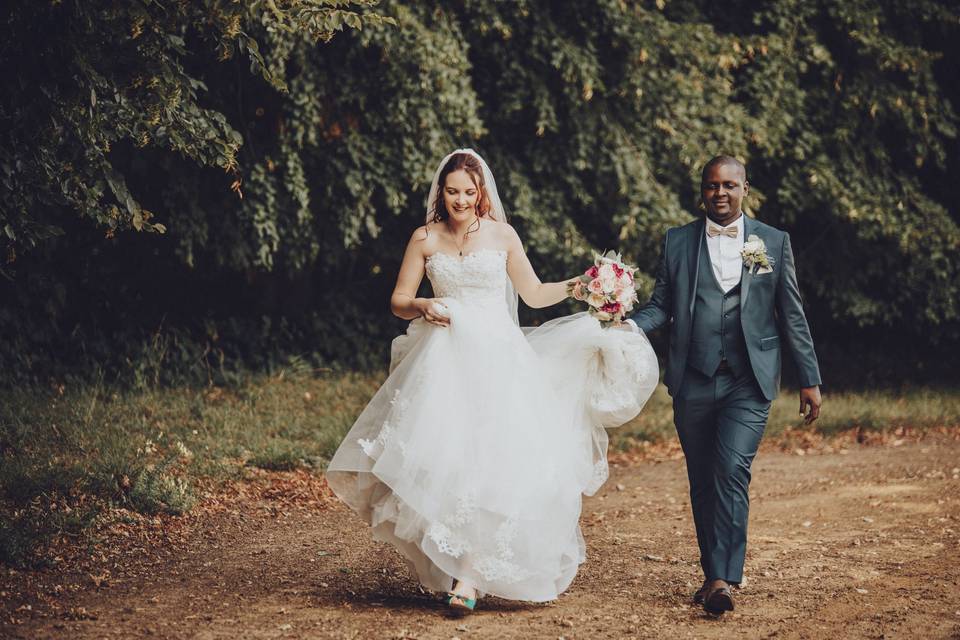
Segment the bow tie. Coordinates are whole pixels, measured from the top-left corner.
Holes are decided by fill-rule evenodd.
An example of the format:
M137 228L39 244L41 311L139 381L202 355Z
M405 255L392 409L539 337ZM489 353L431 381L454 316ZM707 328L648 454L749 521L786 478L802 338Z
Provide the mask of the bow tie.
M738 228L735 226L723 228L710 225L707 226L707 237L716 237L722 235L732 238L737 238L738 234Z

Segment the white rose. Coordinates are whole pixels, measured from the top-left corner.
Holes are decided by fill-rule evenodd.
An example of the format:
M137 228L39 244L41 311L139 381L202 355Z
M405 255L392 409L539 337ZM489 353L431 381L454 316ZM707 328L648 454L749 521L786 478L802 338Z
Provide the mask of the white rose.
M617 302L626 307L636 300L636 292L631 288L624 288L621 292L617 298Z
M760 253L765 252L765 245L759 237L755 235L750 235L743 245L743 253Z
M603 306L606 302L605 296L595 293L591 293L587 298L587 302L591 307L599 308Z
M616 287L617 281L615 276L611 276L607 277L601 276L600 281L604 293L609 294L613 292Z

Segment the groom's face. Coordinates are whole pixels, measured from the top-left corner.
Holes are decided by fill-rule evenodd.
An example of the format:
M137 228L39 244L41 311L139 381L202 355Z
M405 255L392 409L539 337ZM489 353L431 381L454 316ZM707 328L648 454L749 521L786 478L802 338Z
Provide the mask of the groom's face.
M709 168L703 176L701 187L701 195L708 216L714 221L724 226L735 220L740 215L742 202L748 191L748 184L742 167L732 164L721 164Z

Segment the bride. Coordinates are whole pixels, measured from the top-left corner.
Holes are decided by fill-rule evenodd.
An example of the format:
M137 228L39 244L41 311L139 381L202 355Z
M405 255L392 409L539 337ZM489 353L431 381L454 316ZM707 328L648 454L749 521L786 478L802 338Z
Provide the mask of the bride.
M605 330L585 312L557 319L533 329L520 329L516 318L517 294L531 307L547 307L567 298L567 282L542 283L536 275L513 228L507 223L491 172L481 157L470 149L460 149L445 157L432 180L425 225L416 229L408 243L391 301L392 313L411 322L406 334L394 340L389 376L353 425L328 466L327 479L335 493L371 525L374 538L390 543L404 556L425 588L447 593L450 607L472 610L480 594L537 602L553 600L569 586L586 554L579 526L582 494L592 495L607 478L605 427L617 426L635 417L652 392L659 374L656 358L644 334ZM435 298L416 297L424 274L430 279Z

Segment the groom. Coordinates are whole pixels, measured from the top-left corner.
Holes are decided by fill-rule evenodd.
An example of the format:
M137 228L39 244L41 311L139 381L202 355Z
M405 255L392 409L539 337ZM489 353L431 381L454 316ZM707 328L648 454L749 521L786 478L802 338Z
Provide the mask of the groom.
M819 367L799 292L790 241L787 233L742 215L741 204L749 189L745 167L732 156L716 156L703 167L700 192L707 217L667 231L652 298L627 321L647 333L667 324L671 325L665 383L673 399L674 421L685 457L704 582L693 600L715 615L734 608L731 587L741 583L745 556L751 468L780 380L781 348L789 348L799 368L800 412L807 424L818 418L821 404Z

